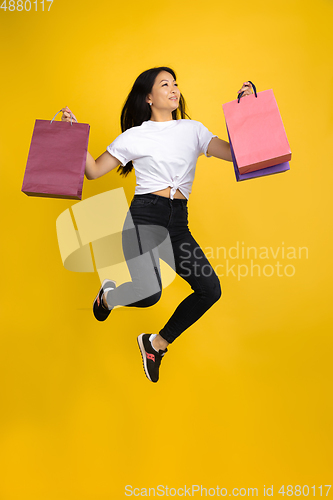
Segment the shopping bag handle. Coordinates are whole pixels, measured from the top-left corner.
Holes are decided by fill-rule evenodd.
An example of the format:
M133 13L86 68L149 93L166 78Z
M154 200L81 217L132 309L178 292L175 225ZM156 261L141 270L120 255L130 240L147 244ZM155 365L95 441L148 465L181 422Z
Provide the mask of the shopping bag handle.
M253 88L256 99L257 97L256 86L250 81L249 82ZM239 103L242 96L243 96L244 92L241 92L238 96L238 103Z
M62 111L62 110L63 109L59 110L50 122L51 124L57 115L58 114ZM72 116L77 123L78 123L77 118L76 120L75 114L74 116L71 112L71 126L72 124Z

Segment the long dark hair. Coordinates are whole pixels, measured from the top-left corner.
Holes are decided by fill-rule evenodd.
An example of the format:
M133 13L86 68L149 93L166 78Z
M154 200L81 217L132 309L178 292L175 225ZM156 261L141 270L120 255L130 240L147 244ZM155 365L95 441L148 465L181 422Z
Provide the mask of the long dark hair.
M140 74L134 83L132 88L126 100L121 113L121 128L122 132L135 126L139 126L145 121L151 120L151 107L146 101L146 97L151 91L157 76L161 71L165 71L171 74L176 81L176 74L170 67L156 67L147 70ZM185 100L182 94L180 94L179 105L177 109L172 112L172 118L175 120L180 119L190 118L185 110L186 106ZM126 167L120 166L118 167L117 172L126 177L133 169L132 160L126 164Z

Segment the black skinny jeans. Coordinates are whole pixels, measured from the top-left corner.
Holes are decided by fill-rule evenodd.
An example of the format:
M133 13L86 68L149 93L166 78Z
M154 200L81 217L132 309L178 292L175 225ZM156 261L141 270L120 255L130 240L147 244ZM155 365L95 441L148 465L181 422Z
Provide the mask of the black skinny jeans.
M123 305L129 307L148 307L157 303L161 296L162 288L159 259L162 258L175 272L189 283L193 292L180 303L166 324L159 333L168 343L172 343L180 334L198 320L221 296L221 289L218 277L198 244L193 237L188 226L188 211L186 199L172 199L150 193L142 195L135 195L132 201L124 223L122 238L123 251L132 281L122 284L114 290L108 292L107 297L108 304L112 307L116 305Z

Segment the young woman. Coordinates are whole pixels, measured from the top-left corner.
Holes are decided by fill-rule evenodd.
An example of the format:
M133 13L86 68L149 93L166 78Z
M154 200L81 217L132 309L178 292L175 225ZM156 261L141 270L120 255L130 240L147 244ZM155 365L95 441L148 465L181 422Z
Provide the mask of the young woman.
M174 71L167 67L156 67L143 72L136 80L128 96L121 113L121 123L122 133L108 146L106 151L95 161L88 151L85 174L88 179L95 179L118 167L119 174L126 176L134 167L136 175L136 189L124 225L122 238L123 250L132 280L117 287L113 280L104 280L92 307L97 320L104 321L116 305L132 307L147 307L156 303L161 297L162 288L159 258L165 260L191 287L193 292L180 303L164 327L156 334L142 334L138 336L138 344L142 355L145 374L151 382L158 382L161 359L168 351L167 347L185 330L198 320L221 296L220 282L214 270L189 230L187 202L191 190L198 157L203 154L232 162L229 142L220 139L199 122L189 119L185 109L185 101L178 87ZM163 255L161 243L167 235L173 251ZM250 82L245 82L238 92L247 95L252 93ZM63 110L62 121L71 121L71 112L67 106Z

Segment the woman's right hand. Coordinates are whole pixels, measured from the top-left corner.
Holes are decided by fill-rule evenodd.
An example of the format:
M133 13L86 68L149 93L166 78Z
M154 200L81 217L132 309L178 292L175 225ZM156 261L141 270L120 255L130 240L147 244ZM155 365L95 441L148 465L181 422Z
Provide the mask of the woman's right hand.
M67 106L66 107L61 109L61 110L63 113L62 117L61 118L62 121L71 122L73 119L77 121L75 116Z

